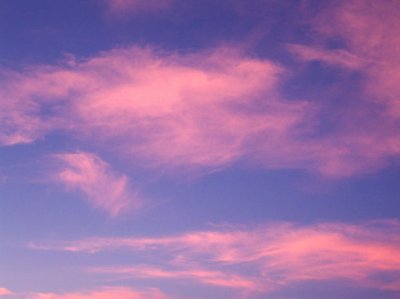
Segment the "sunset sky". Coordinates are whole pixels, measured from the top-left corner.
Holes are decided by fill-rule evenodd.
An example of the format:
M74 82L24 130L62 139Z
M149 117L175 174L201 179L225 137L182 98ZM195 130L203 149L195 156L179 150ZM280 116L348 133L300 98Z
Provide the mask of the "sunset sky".
M400 299L400 0L0 0L0 299L250 299Z

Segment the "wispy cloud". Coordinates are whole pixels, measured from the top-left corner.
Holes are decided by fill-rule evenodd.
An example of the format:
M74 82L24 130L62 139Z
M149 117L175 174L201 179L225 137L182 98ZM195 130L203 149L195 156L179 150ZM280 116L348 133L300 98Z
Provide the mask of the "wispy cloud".
M359 121L363 126L349 127L350 119L338 119L340 128L324 134L318 133L318 128L323 116L319 114L320 106L317 102L284 99L279 89L286 70L269 60L250 57L241 51L227 47L187 54L167 53L148 48L133 47L106 52L82 62L75 62L62 66L44 66L33 68L28 72L8 74L1 84L3 97L10 100L0 102L0 117L1 121L0 140L4 145L32 142L54 130L60 130L75 137L77 143L88 140L144 167L165 171L213 171L243 162L266 168L297 168L310 170L329 176L343 177L375 170L385 166L391 158L400 156L400 140L396 137L394 124L371 124L367 115ZM360 62L351 54L341 51L330 54L321 50L316 51L293 45L297 52L306 52L308 59L324 59L332 63L355 66ZM359 111L353 111L348 117L357 115Z
M163 299L172 298L165 295L159 291L155 289L148 290L144 291L139 291L135 290L125 287L107 287L102 289L93 291L61 294L49 293L39 293L30 295L28 299L88 299L86 298L95 299L108 299L112 298L125 299Z
M9 100L11 119L6 120L10 129L3 131L3 144L12 144L20 142L30 142L45 135L48 130L65 129L71 132L94 136L101 145L112 147L125 155L139 157L142 163L158 167L215 168L231 164L247 155L256 148L261 148L253 143L259 139L266 145L262 147L266 156L276 156L276 152L282 143L287 143L291 135L296 135L295 128L303 119L308 107L305 102L289 102L279 98L276 89L282 69L270 61L247 57L236 50L225 48L184 55L158 53L149 49L134 48L104 53L87 61L63 67L39 67L31 73L9 76L4 84ZM276 164L296 164L296 159L287 155L274 159ZM290 152L297 152L291 145Z
M111 15L116 16L121 16L123 17L129 15L135 14L141 12L157 11L164 10L170 7L174 0L104 0Z
M0 296L4 296L11 295L14 293L12 291L6 288L4 288L0 287Z
M322 39L328 44L331 39L339 40L344 44L343 49L322 49L313 45L305 46L294 46L293 50L305 59L310 60L319 60L349 68L356 68L361 65L365 66L362 71L366 78L364 82L365 91L370 99L386 105L386 116L398 119L400 115L400 106L399 101L400 89L398 83L400 76L400 62L398 52L400 44L399 32L400 24L400 4L396 1L373 2L366 0L354 0L352 1L342 1L327 6L327 9L320 14L314 23L315 28L320 32Z
M57 180L69 188L78 190L86 196L92 206L105 211L112 216L116 216L125 209L134 208L138 207L139 203L137 195L130 190L128 179L125 175L120 175L115 173L108 164L95 155L87 152L78 152L74 153L67 153L55 155L56 159L60 161L62 170L57 175Z
M321 61L329 65L335 65L349 69L353 70L357 70L361 68L367 64L367 61L363 60L362 58L343 49L328 50L326 49L308 46L304 45L293 44L289 45L288 44L288 48L293 54L298 55L302 59L306 61Z
M204 284L228 288L241 289L256 290L260 288L254 280L254 278L247 278L238 274L226 273L222 271L218 271L207 269L196 268L181 270L164 269L159 267L151 266L142 266L129 267L105 267L99 268L99 267L90 269L90 272L100 274L111 274L123 279L131 278L156 279L186 280L190 280Z
M313 21L314 28L319 33L318 42L305 45L289 45L289 50L298 57L305 61L319 61L327 66L340 67L356 75L358 82L352 86L352 90L346 91L344 87L346 82L339 80L331 82L332 88L341 89L348 93L340 96L348 98L349 103L355 103L355 97L358 101L356 108L349 109L346 117L339 116L335 119L341 127L340 131L335 133L331 140L336 139L336 146L331 147L332 151L328 155L335 156L335 152L342 157L333 160L331 169L335 172L366 172L391 164L398 159L400 152L400 140L398 136L400 116L400 89L398 83L400 79L400 62L397 50L400 46L399 30L400 26L400 8L399 3L395 1L373 2L365 0L356 0L352 1L340 1L327 5L317 16ZM346 76L343 80L348 80L350 76ZM351 166L346 170L346 163ZM331 46L336 43L336 47Z
M90 252L124 250L131 251L136 256L142 253L151 253L155 261L160 255L165 259L159 264L143 264L139 266L116 266L92 268L91 272L113 275L122 279L131 278L141 278L188 279L205 284L262 292L276 290L297 282L344 279L358 285L380 289L400 291L400 286L389 278L400 271L400 240L398 236L400 225L397 221L384 221L353 225L338 223L328 223L309 226L300 226L287 223L276 223L245 230L228 229L217 231L194 232L176 236L156 238L94 238L58 245L30 246L37 249L58 250L78 252ZM239 265L246 268L246 275L237 271ZM379 275L386 275L388 279L381 279Z

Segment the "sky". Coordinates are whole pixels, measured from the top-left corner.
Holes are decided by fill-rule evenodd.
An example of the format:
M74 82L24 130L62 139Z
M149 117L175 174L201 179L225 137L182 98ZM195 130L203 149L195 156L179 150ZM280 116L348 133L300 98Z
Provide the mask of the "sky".
M11 299L338 299L400 299L400 2L396 0L136 0L2 0L0 4L0 299Z

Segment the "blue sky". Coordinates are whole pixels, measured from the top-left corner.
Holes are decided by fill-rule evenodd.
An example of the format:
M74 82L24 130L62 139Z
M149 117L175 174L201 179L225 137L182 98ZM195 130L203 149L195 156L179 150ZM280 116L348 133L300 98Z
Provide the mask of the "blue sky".
M0 2L0 298L45 299L119 298L124 299L269 298L273 299L354 298L398 298L400 291L399 187L400 117L399 3L388 0L378 2L365 0L338 1L210 0L201 1L161 0L35 1L18 0Z

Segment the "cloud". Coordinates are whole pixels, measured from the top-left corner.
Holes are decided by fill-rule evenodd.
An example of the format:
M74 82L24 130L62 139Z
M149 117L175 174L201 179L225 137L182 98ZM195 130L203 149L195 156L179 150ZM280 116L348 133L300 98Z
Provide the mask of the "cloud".
M270 90L275 83L279 69L271 63L258 60L242 58L229 50L222 49L215 52L185 57L171 57L167 58L145 57L130 66L132 75L127 78L127 82L99 90L86 98L86 104L77 108L93 129L101 130L110 137L114 138L116 134L120 135L120 144L125 154L131 154L156 167L218 167L231 164L245 154L244 142L262 131L268 130L273 134L277 131L285 131L297 121L302 109L301 105L285 106L271 94L265 106L267 112L263 114L253 111L257 97ZM125 57L118 57L119 62L115 61L115 57L106 57L100 64L113 63L124 64ZM241 112L244 108L248 112ZM282 106L280 111L277 106Z
M296 133L294 129L303 119L308 107L305 102L288 102L279 98L276 88L282 69L269 61L247 57L236 50L225 48L184 55L160 53L150 49L134 47L130 49L116 50L104 53L87 61L62 67L48 66L34 68L32 72L10 76L3 82L5 97L10 99L7 103L2 101L3 105L11 106L7 111L3 108L6 126L2 133L3 144L27 143L43 137L51 130L63 129L79 136L94 136L102 146L109 146L126 156L135 157L143 163L154 167L217 168L229 165L251 154L250 144L261 137L262 142L271 144L271 155L275 154L276 148ZM277 160L275 164L295 164L288 155ZM266 146L265 155L269 154Z
M325 49L317 48L309 46L294 44L290 44L292 45L288 45L288 49L294 54L298 56L302 59L306 61L320 61L324 62L329 65L335 65L343 67L349 69L354 70L358 70L368 63L358 56L349 52L349 51L342 49L329 50Z
M88 298L93 299L107 299L111 298L126 299L165 299L170 298L163 294L159 291L154 289L145 291L139 291L133 290L129 288L123 287L107 287L100 290L93 291L87 292L71 293L63 294L45 293L41 293L35 294L30 297L32 299L84 299Z
M5 296L14 294L13 293L13 292L6 288L4 288L0 287L0 296Z
M69 188L77 190L83 193L88 199L90 204L96 208L103 210L113 216L117 215L127 208L137 208L139 204L136 194L130 191L128 179L125 175L120 175L111 170L109 165L97 156L93 154L85 152L77 152L75 153L67 153L55 155L56 159L60 161L62 170L57 175L57 181L63 184Z
M305 169L328 176L343 177L377 170L389 164L391 158L400 156L400 142L394 133L396 129L386 119L378 125L367 122L368 116L358 116L359 111L351 111L338 120L338 126L325 134L319 134L319 125L323 120L323 103L299 100L287 100L282 97L280 87L286 71L283 67L266 59L252 57L236 49L224 47L192 53L168 53L149 48L132 47L105 52L84 61L72 61L68 64L59 66L36 66L24 72L4 72L5 79L0 82L2 97L8 101L0 101L0 141L4 145L33 142L56 130L72 136L77 144L89 142L101 149L106 149L129 161L135 161L135 167L143 167L161 172L211 172L239 163L245 163L269 169L279 169L284 168ZM330 53L293 45L293 49L310 59L325 59L332 63L355 67L361 62L345 51ZM356 115L363 126L347 126Z
M6 71L0 72L0 121L1 125L0 134L0 145L28 144L44 137L48 132L69 126L69 122L65 117L66 109L70 102L66 97L68 96L72 85L79 86L83 84L88 84L87 80L78 74L67 70L63 71L59 68L52 66L38 66L37 68L29 69L24 72Z
M321 39L327 44L332 40L340 40L344 45L339 49L321 49L313 45L303 46L298 45L291 49L307 60L320 60L330 64L334 64L353 69L360 68L365 77L364 85L366 93L370 98L386 106L385 116L398 119L400 115L400 89L398 83L400 76L400 62L398 51L400 44L399 32L400 24L400 4L396 1L373 2L366 0L354 0L350 1L341 1L327 7L316 19L313 25L321 35Z
M400 47L399 29L400 25L399 3L395 1L386 1L378 3L364 0L355 0L351 1L340 1L329 4L311 23L319 34L317 42L305 45L289 45L289 50L299 58L307 62L312 61L320 61L326 66L340 67L359 79L342 97L347 97L348 106L346 114L343 113L335 119L341 128L331 138L336 140L337 146L332 147L332 153L340 153L341 158L334 159L333 166L333 172L364 172L373 171L392 164L398 160L400 153L400 140L398 136L400 116L400 89L398 84L400 77L400 61L397 49ZM347 81L352 79L347 75L330 84L332 88L346 90ZM345 163L346 159L352 166L346 170ZM358 102L354 108L348 108L355 103L355 98ZM332 44L338 45L333 48Z
M130 15L135 13L142 12L157 11L164 10L170 7L174 0L105 0L108 10L113 16L125 16L128 14Z
M395 282L395 277L400 271L400 240L398 236L400 225L397 221L379 221L355 225L340 223L324 223L307 226L303 226L286 223L277 223L246 229L227 228L219 230L192 232L176 236L155 238L93 238L62 244L40 246L36 245L30 248L94 253L101 251L114 252L124 250L138 256L147 256L148 264L130 266L107 266L89 269L93 273L115 276L119 279L187 279L205 284L257 292L270 292L296 283L325 280L346 280L358 286L400 292L400 285ZM239 269L246 269L245 273Z
M358 55L369 59L375 62L368 70L368 75L367 88L378 100L385 101L388 106L388 113L397 118L400 118L400 88L398 84L400 77L400 59L398 53L398 49L400 46L400 39L399 35L400 29L400 4L396 1L387 1L383 3L372 3L369 1L354 1L342 5L336 12L337 26L330 28L327 26L328 33L339 35L344 39L351 50ZM340 32L344 27L347 27L346 31Z
M251 278L247 278L242 276L229 273L225 273L222 271L214 271L206 269L197 268L193 269L179 270L164 269L152 266L136 266L134 267L112 267L94 268L90 269L90 272L100 274L110 274L115 275L122 279L131 278L158 279L157 278L163 279L180 280L190 280L204 284L228 288L239 289L257 290L259 287Z

